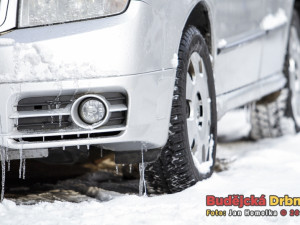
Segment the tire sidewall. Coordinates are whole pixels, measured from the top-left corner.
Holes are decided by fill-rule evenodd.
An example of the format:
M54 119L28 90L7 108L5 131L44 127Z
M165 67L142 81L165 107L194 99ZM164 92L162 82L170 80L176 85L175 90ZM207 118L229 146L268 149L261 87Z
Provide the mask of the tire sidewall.
M290 86L291 85L290 83L291 81L289 77L290 76L289 71L289 58L290 54L289 50L290 42L288 42L287 51L285 62L285 67L284 72L287 78L287 83L286 88L288 88L289 92L287 102L286 116L292 118L294 122L296 132L299 132L300 130L300 124L297 123L297 120L293 112L292 97L292 92ZM298 13L294 10L289 32L288 40L290 40L291 30L292 27L295 27L297 31L298 37L300 37L300 22Z
M185 83L181 85L184 89L182 92L183 103L182 110L186 111L187 106L186 101L186 82L189 59L194 52L198 53L203 61L207 75L207 81L209 96L211 100L211 118L210 135L213 139L214 144L212 151L213 164L210 169L209 173L203 174L199 172L195 165L190 148L190 142L189 144L187 123L185 119L184 130L185 128L184 135L186 155L190 164L196 180L200 181L209 177L212 175L215 162L216 154L216 148L217 126L216 99L214 80L212 68L212 64L210 60L210 55L206 44L204 39L201 34L196 28L191 26L192 27L188 27L186 32L192 30L193 34L191 39L189 39L188 47L188 51L185 51L184 54L179 56L182 60L179 60L179 68L183 68L183 70L177 70L177 76Z

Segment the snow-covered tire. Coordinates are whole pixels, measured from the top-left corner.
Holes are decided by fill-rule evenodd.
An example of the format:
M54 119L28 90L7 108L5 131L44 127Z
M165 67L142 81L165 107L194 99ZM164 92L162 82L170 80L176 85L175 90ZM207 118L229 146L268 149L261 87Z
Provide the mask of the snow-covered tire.
M292 133L293 131L293 121L286 116L287 106L288 92L287 88L268 96L255 103L251 109L251 129L250 136L253 140L257 140L265 138L272 138L279 137L285 134Z
M286 86L281 90L265 97L255 103L251 110L251 128L250 137L255 140L265 138L275 138L287 134L291 134L300 131L300 38L300 25L298 13L294 11L289 34L289 40L284 67L284 73L286 76L288 81Z
M174 90L170 123L169 136L167 143L164 147L159 158L156 162L148 164L146 168L145 174L148 192L153 193L172 193L181 191L193 185L197 182L207 178L211 176L215 161L217 128L216 100L212 67L207 46L204 39L198 29L193 26L189 26L184 32L181 40L178 57L178 65Z

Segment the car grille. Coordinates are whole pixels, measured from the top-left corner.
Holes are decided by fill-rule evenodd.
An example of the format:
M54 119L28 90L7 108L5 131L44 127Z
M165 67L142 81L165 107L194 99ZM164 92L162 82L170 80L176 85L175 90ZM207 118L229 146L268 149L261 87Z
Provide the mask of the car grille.
M106 136L114 136L119 134L123 129L118 128L126 126L127 108L127 100L125 95L121 93L97 93L103 97L111 104L111 115L107 123L102 127L92 130L87 130L79 127L71 120L71 107L73 102L82 95L72 96L74 95L49 96L39 97L32 97L21 99L16 106L17 112L9 118L15 121L14 125L18 132L18 133L22 134L22 141L32 142L41 141L70 140L81 138L89 138ZM18 137L15 141L19 141Z

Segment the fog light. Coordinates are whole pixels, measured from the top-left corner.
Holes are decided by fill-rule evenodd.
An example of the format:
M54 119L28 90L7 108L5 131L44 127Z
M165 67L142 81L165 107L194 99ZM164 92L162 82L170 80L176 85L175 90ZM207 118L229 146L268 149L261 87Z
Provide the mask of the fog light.
M81 118L85 123L89 124L93 124L98 123L103 120L106 114L106 110L105 106L99 99L93 98L88 98L81 103L79 107L79 114Z
M80 97L74 102L71 108L71 117L73 122L78 126L85 129L95 129L100 127L107 123L110 117L111 113L111 107L109 102L103 96L92 94L88 94Z

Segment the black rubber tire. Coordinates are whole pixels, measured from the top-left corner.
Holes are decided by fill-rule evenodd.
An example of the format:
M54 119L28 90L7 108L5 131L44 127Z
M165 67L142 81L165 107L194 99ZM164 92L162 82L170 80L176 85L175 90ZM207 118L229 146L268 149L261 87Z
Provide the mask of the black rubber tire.
M251 126L250 137L255 140L266 138L274 138L282 136L287 134L291 134L300 131L300 126L296 122L295 117L293 114L291 99L292 94L290 89L289 70L289 60L290 56L289 51L289 44L288 42L287 53L285 59L284 69L284 73L288 81L285 87L281 90L265 97L255 103L251 110ZM298 13L294 9L293 16L291 26L296 27L300 38L300 25Z
M213 145L213 167L212 165L208 174L200 174L196 168L191 153L189 140L188 140L186 116L187 109L186 96L186 79L188 63L189 59L193 52L198 52L202 59L208 76L208 86L211 103L211 124L210 133L213 138L214 143L216 143L217 131L216 97L215 92L213 73L208 49L204 39L198 29L193 26L189 26L184 32L181 40L178 57L178 65L175 84L170 123L170 128L169 137L167 143L163 149L160 157L156 162L148 164L146 168L145 175L147 183L147 188L149 193L172 193L179 192L193 185L198 182L211 176L215 162L216 148L216 144Z
M265 138L274 138L282 136L290 133L294 133L293 125L293 121L288 118L285 114L287 107L288 92L287 88L277 92L271 95L267 96L254 104L254 105L251 109L251 125L250 138L253 140L257 140Z
M288 117L293 119L295 127L295 130L297 133L300 132L300 124L298 124L293 113L291 100L292 94L290 90L289 89L289 93L287 101L287 108L285 114ZM294 9L293 14L291 26L293 26L297 29L298 37L300 37L300 21L298 12L295 10ZM287 78L288 76L289 78L289 50L288 50L287 49L287 54L286 56L284 72ZM288 79L287 87L291 86L290 85L290 80ZM299 64L298 66L300 66ZM288 48L289 49L289 46Z

